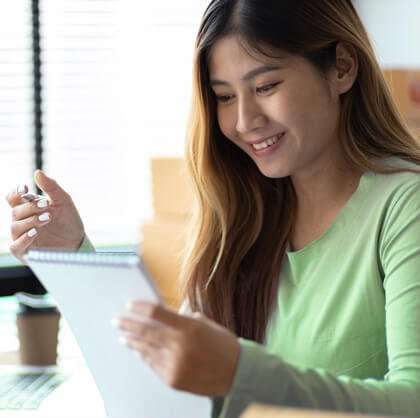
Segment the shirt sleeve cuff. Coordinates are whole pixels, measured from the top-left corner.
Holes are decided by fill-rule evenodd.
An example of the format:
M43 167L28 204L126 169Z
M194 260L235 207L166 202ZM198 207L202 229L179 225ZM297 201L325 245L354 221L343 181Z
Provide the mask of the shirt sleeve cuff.
M80 252L95 252L95 248L94 247L90 241L86 234L85 234L84 238L78 250Z
M231 389L225 399L221 413L219 418L237 418L251 404L255 402L264 403L270 403L267 398L267 393L270 394L274 391L276 392L276 403L280 404L286 391L286 382L283 388L279 387L273 388L267 386L266 378L265 373L271 362L270 357L276 364L278 370L278 364L281 359L276 356L268 354L261 345L249 340L239 339L240 349L240 353L239 362Z

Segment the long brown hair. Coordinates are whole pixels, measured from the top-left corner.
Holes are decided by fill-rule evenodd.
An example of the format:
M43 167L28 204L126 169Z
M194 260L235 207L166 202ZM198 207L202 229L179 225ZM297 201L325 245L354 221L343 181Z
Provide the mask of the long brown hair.
M187 145L187 159L196 194L197 205L192 224L183 266L183 276L186 280L185 292L192 310L201 312L242 337L260 342L264 342L267 323L275 305L281 266L290 232L295 220L297 200L290 178L271 179L262 175L252 160L221 133L217 120L215 98L209 84L208 61L212 46L224 36L236 34L250 52L268 55L268 50L283 51L303 57L323 72L335 64L337 42L341 42L353 48L357 56L359 67L357 79L349 92L341 96L340 135L347 160L359 169L383 173L402 171L382 164L380 158L394 156L420 164L420 148L406 127L392 99L362 23L350 0L212 0L205 13L197 37L193 78L193 98Z

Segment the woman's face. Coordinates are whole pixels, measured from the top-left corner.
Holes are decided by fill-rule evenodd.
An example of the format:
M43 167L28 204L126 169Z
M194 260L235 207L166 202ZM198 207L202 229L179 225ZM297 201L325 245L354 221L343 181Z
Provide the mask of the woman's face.
M214 45L210 56L209 69L212 88L217 98L217 115L220 128L224 135L250 156L264 175L273 179L301 173L313 174L339 152L338 135L338 125L340 108L339 94L334 92L333 85L307 60L298 56L285 54L283 58L269 60L265 57L259 61L249 55L241 46L236 37L231 36L221 39Z

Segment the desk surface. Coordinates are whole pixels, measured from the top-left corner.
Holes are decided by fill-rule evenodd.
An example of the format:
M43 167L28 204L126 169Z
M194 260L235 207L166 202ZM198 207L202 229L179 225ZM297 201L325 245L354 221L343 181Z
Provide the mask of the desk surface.
M74 371L71 377L52 392L42 403L39 409L35 410L4 410L0 411L0 418L99 418L106 418L106 416L102 400L92 377L86 366L81 366ZM4 369L0 366L0 373Z
M39 409L35 410L6 410L0 411L0 418L106 418L104 406L96 385L91 375L86 366L80 366L69 379L52 392L42 403ZM251 405L241 416L241 418L361 418L362 415L349 414L299 409L281 408L277 408L259 405ZM0 372L6 368L0 366Z

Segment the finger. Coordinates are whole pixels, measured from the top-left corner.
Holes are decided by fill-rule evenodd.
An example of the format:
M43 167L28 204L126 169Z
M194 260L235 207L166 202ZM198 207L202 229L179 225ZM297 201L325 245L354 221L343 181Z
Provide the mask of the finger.
M20 205L16 206L12 209L12 221L19 221L42 213L48 210L49 202L46 198L38 200L32 202L24 203Z
M142 361L144 362L156 372L157 374L162 375L162 371L165 367L162 364L163 359L167 356L162 356L162 349L156 347L147 343L127 338L121 338L119 341L131 350L135 351Z
M140 341L132 338L128 335L120 338L120 342L127 347L132 350L137 352L139 356L155 370L160 369L166 365L168 365L168 361L171 357L167 355L167 349L163 347L159 347L144 341Z
M13 240L15 240L22 235L26 233L33 228L37 229L41 228L46 225L51 221L51 216L49 212L44 212L43 214L37 215L18 221L12 223L11 228L11 236Z
M16 187L12 190L6 195L6 200L8 203L12 208L17 205L21 203L22 203L21 195L22 195L28 192L28 186L23 184Z
M145 342L159 347L166 346L169 342L174 340L175 336L173 331L169 328L157 323L146 322L136 319L124 317L118 319L114 322L120 330L130 335L130 338Z
M67 194L56 181L49 177L41 170L36 170L34 174L34 179L37 186L53 200L60 200L69 196Z
M147 348L145 347L149 347L155 350L160 350L164 349L164 347L160 345L156 345L155 343L149 341L143 340L138 339L134 334L126 333L123 334L123 335L119 337L119 340L121 344L125 345L130 348L135 349L142 347Z
M130 312L136 315L160 322L170 327L177 328L182 327L187 324L189 318L185 316L181 315L176 312L159 305L147 302L137 300L129 302L128 307Z
M30 247L37 237L38 233L37 229L33 228L26 233L21 236L12 243L10 247L10 251L16 258L21 259L26 253L29 247Z
M178 390L189 390L182 372L182 367L180 368L179 362L173 352L169 349L164 347L157 349L151 345L145 342L136 340L126 339L121 341L130 349L136 352L140 359L153 369L168 386Z

